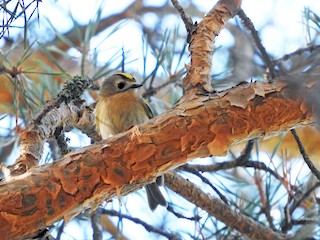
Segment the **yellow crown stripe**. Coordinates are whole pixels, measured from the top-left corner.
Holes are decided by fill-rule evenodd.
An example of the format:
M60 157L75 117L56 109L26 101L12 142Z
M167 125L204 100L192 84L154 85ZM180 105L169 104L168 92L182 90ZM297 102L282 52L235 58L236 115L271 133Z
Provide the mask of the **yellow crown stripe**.
M121 75L128 79L134 79L132 75L125 73L120 72L116 74Z

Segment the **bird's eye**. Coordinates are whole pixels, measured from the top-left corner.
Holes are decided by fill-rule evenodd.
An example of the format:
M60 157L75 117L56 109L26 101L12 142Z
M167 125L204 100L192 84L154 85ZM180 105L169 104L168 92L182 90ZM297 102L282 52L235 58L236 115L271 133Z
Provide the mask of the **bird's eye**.
M123 89L125 86L126 85L125 82L119 82L117 86L118 86L119 89Z

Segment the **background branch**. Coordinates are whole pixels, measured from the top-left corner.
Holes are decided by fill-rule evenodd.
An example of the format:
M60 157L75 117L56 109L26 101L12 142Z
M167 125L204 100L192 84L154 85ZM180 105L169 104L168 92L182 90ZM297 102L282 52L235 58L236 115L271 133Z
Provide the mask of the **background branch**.
M203 192L200 189L178 175L177 174L167 173L165 176L166 183L169 188L185 198L190 201L197 206L205 210L210 214L214 216L219 220L224 222L225 224L234 228L248 238L253 239L259 240L266 239L266 240L271 239L277 240L278 239L286 239L285 236L280 235L265 227L261 225L249 218L233 210L219 199L214 198L209 196Z

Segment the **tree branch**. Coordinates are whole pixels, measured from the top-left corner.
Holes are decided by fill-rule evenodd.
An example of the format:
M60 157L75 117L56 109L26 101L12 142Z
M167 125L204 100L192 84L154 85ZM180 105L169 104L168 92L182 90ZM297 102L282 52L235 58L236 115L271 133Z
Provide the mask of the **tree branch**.
M101 209L99 208L97 209L93 213L92 212L90 217L91 221L91 225L93 230L93 240L102 240L103 238L103 234L101 220Z
M275 240L280 239L286 239L285 237L265 227L246 216L239 213L233 210L220 199L214 198L203 192L200 188L193 185L193 184L176 174L167 173L165 176L166 185L172 190L180 195L190 201L197 206L208 212L208 213L232 228L234 228L242 234L251 239L255 239L260 240L264 239L268 240L271 239Z
M293 93L290 84L282 81L275 81L271 83L246 83L224 92L208 94L211 90L210 77L212 50L212 43L228 19L236 13L241 1L237 0L220 0L202 21L190 42L191 64L184 82L185 93L175 108L145 123L109 139L69 153L59 161L30 169L23 174L3 180L0 185L0 232L4 233L3 239L9 239L27 237L62 218L67 221L81 211L90 207L94 210L106 199L123 196L153 181L156 177L176 168L193 158L225 154L230 146L244 140L276 134L290 128L313 123L312 113L307 107L302 98ZM21 153L23 157L31 156L30 166L34 165L39 158L44 140L51 135L59 124L70 121L82 122L93 116L87 108L79 107L74 111L70 109L76 105L63 102L49 111L45 110L41 120L30 124L24 133L35 146L29 145L30 149ZM254 222L246 222L234 227L247 236L251 236L246 224ZM274 232L262 230L261 236L273 236ZM200 89L203 94L197 95L193 93ZM210 214L214 213L210 206L207 210ZM79 121L79 111L84 113ZM221 214L217 219L223 219ZM229 221L226 217L223 221Z
M157 233L171 240L177 240L181 239L179 237L175 235L161 230L150 225L138 218L132 217L128 215L118 212L114 210L101 209L102 214L106 214L112 216L116 216L120 218L124 218L129 220L137 224L139 224L143 226L147 231Z
M312 162L307 154L303 145L299 137L294 129L292 129L291 132L297 144L301 154L305 162L313 174L315 176L316 176L319 181L320 181L320 173Z
M274 64L271 60L264 46L263 45L261 40L250 18L248 18L244 11L241 9L240 9L237 14L240 18L245 26L251 33L252 37L260 52L261 56L263 60L266 64L270 73L271 79L275 79L274 78L279 75L275 72Z
M97 135L92 134L95 130L94 124L86 122L83 125L83 116L87 117L89 108L84 106L83 105L83 101L78 97L88 88L94 88L95 86L91 80L87 78L83 78L76 76L71 80L69 80L56 98L46 104L43 109L32 122L28 124L27 128L20 134L20 154L16 161L16 163L8 168L2 166L2 170L6 176L18 175L24 173L31 167L37 165L42 155L44 142L54 135L58 127L65 126L69 124L75 127L79 126L80 128L86 125L85 132L93 135L94 139L100 139Z
M3 239L19 238L30 235L36 231L50 225L61 218L67 220L90 206L94 209L102 203L105 199L109 200L116 196L123 196L142 187L159 176L185 163L190 159L197 157L216 156L225 154L230 146L244 140L276 134L293 127L302 126L313 122L312 114L301 99L290 91L290 85L279 81L268 83L261 82L242 84L227 91L205 95L193 95L192 100L188 94L183 97L180 103L173 109L125 132L108 139L78 150L68 153L59 161L33 168L21 175L3 180L0 186L0 231L6 234Z
M216 37L224 26L227 20L231 18L236 14L239 9L241 4L241 0L220 0L212 9L202 20L199 24L198 27L191 37L191 41L189 46L189 50L191 54L191 65L187 67L188 73L186 77L183 82L183 88L185 91L194 87L200 87L204 90L208 92L212 92L211 80L210 76L212 60L213 50L213 44Z
M179 3L178 0L171 0L172 3L179 13L185 25L185 27L188 33L187 42L190 43L191 37L196 30L197 26L197 24L193 24L191 17L187 16L187 15L182 7Z

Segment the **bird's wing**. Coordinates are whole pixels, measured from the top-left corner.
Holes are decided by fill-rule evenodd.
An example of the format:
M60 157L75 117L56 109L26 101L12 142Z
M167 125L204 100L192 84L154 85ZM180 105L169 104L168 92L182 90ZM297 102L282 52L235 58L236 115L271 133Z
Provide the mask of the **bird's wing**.
M143 101L143 105L145 110L147 114L150 119L154 117L154 115L151 109L147 103L142 99L141 100Z

